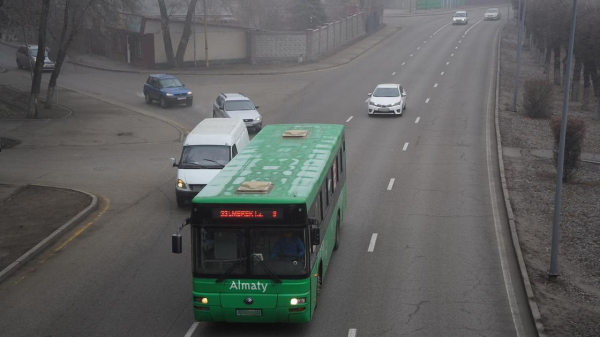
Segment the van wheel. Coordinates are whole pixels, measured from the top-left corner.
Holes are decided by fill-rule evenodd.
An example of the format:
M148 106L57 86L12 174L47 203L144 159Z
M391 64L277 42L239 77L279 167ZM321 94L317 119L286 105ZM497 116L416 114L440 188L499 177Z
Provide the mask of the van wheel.
M164 98L165 97L161 97L160 100L160 104L162 108L166 108L168 107L168 103L167 102Z
M180 198L176 198L178 208L182 208L186 206L186 203L184 199Z
M153 101L151 97L146 93L144 94L145 98L145 102L148 104L152 104L152 100Z

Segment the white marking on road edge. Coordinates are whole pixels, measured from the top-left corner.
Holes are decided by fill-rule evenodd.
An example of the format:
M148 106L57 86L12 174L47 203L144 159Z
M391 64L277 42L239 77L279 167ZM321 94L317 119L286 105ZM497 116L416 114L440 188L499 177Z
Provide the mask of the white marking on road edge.
M347 120L346 122L348 123L349 122L352 120L353 116L350 116Z
M395 72L393 72L392 75L393 76L397 73Z
M433 35L437 34L437 33L447 26L451 24L452 23L449 23L443 26L435 32L433 33L431 37L433 37Z
M444 72L441 72L441 76L445 75L444 74Z
M356 337L357 330L355 329L350 329L348 335L348 337Z
M199 322L194 322L190 328L187 332L184 337L191 337L195 331L197 327L199 324Z
M415 123L415 124L419 123L420 119L420 117L417 117Z
M411 57L415 54L410 54L410 58Z
M405 65L405 62L404 62L400 65Z
M373 233L371 239L368 249L368 252L373 252L375 247L376 242L378 234L377 233ZM354 330L354 332L353 336L357 335L356 334L356 330ZM349 335L350 337L350 332Z
M503 276L506 290L513 321L515 328L517 337L525 336L513 287L507 260L502 230L498 213L497 204L495 183L493 177L491 139L490 126L492 113L490 107L490 99L492 95L493 84L493 67L490 67L487 101L486 104L487 109L486 128L486 145L488 180L490 192L490 196L493 213L494 224L498 250L500 259Z
M434 87L435 89L438 85L438 83L435 83Z
M402 151L406 151L408 147L409 143L407 141L404 145L404 146Z
M387 188L388 192L390 190L392 190L395 180L395 178L391 178Z
M427 98L425 102L425 103L429 103L430 99L431 98Z
M449 65L450 62L447 62L446 65Z

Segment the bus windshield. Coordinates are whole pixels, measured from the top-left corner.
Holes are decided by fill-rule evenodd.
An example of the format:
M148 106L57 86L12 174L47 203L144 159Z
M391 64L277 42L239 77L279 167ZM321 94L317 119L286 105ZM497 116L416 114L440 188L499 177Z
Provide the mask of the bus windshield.
M233 267L229 274L234 277L269 277L270 272L278 276L300 276L308 273L307 249L306 247L307 233L304 229L255 228L233 229L229 228L205 227L205 228L192 228L192 236L194 251L194 273L198 274L220 276ZM241 258L244 262L238 263Z

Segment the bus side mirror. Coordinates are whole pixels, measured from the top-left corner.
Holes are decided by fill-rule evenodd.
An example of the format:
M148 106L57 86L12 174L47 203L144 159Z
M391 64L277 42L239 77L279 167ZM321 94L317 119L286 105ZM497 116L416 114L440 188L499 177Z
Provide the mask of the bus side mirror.
M181 234L173 234L172 237L172 253L177 254L181 254L182 252L182 238Z
M311 236L311 244L314 245L320 245L321 241L320 232L320 227L312 227L311 230L310 234Z

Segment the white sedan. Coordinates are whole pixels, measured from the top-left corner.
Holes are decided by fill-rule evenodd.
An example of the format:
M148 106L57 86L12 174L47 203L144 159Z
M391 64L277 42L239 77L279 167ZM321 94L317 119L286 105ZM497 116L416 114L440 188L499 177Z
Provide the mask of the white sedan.
M402 115L404 109L406 109L407 97L406 90L399 84L379 84L372 93L368 93L369 97L367 101L367 108L369 116L377 114L398 115Z

